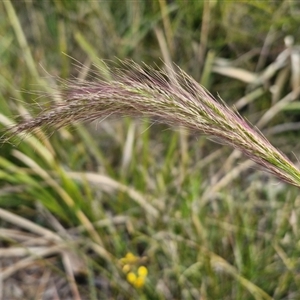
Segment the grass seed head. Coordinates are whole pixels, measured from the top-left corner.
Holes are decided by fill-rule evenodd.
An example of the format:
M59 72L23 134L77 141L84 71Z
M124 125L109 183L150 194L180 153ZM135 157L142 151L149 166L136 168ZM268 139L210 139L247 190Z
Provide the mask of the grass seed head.
M141 66L131 61L124 61L121 68L110 69L112 76L110 80L105 81L101 79L92 81L68 81L64 82L59 92L63 102L54 104L32 119L22 121L9 130L8 135L16 135L23 132L30 132L39 127L51 127L58 128L76 122L89 121L113 115L126 116L151 117L173 126L182 126L196 132L200 132L217 138L229 145L241 151L251 159L271 173L286 182L296 186L300 186L300 171L260 133L255 130L236 112L231 109L222 102L218 101L204 88L178 67L173 68L166 67L167 71L157 70L145 65Z

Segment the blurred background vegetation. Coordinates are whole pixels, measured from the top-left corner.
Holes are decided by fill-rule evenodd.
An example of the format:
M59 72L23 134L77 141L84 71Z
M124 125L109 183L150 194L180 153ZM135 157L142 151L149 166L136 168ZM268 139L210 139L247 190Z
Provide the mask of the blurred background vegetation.
M142 120L109 118L88 124L79 124L53 132L41 131L12 143L2 143L0 150L0 299L300 299L300 268L299 219L300 199L298 189L279 182L256 167L238 152L179 128L169 128L150 119ZM296 1L193 1L175 0L73 1L65 0L19 1L5 0L0 3L0 123L2 131L13 122L37 113L41 106L60 99L41 96L58 88L61 80L71 78L97 80L97 68L103 60L131 59L160 67L173 61L208 89L238 111L267 136L270 141L296 162L299 156L300 78L300 3Z

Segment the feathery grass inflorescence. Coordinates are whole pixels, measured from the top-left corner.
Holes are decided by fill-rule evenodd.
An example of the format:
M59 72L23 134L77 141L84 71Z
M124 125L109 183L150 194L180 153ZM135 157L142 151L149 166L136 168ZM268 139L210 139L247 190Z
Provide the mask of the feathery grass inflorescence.
M37 117L22 121L9 130L9 135L16 135L20 133L32 131L38 127L51 126L58 128L78 121L89 121L113 115L148 117L152 117L173 126L182 126L193 131L198 131L217 138L239 150L265 169L287 183L300 187L300 171L294 166L292 162L274 147L270 143L263 135L255 130L237 113L223 103L218 101L192 78L179 68L166 67L166 71L156 70L146 65L141 66L131 61L124 61L121 68L110 69L113 78L106 80L99 79L95 81L64 81L59 93L63 101L55 104L40 113Z

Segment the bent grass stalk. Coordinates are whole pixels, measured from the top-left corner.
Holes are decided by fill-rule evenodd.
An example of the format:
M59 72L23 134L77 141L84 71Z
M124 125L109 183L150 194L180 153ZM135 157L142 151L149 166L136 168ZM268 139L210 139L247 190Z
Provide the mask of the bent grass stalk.
M167 67L167 71L157 70L145 65L141 66L131 61L124 61L121 68L111 69L112 79L105 80L100 79L93 81L63 81L59 93L63 101L55 104L44 110L36 117L22 121L8 130L8 138L22 133L31 132L40 127L52 127L57 128L81 121L89 121L113 115L124 116L152 117L172 126L182 126L190 130L218 138L227 144L239 150L271 174L290 184L300 187L300 172L287 157L279 151L260 133L253 128L237 113L223 103L216 100L213 96L182 70L177 66L175 72L172 67Z

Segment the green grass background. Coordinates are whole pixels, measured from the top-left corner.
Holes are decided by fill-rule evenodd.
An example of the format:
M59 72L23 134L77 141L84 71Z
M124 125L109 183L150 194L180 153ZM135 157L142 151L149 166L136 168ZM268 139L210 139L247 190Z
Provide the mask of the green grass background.
M54 132L43 132L17 141L13 144L5 143L0 147L0 205L2 210L11 212L64 238L61 242L83 262L82 273L74 273L79 299L300 299L299 191L264 173L235 151L193 133L159 124L150 119L142 120L108 118L89 124L79 124ZM259 76L285 48L284 38L291 35L296 45L300 43L300 7L298 1L165 1L58 1L5 1L0 2L0 96L1 128L6 129L9 120L20 119L27 113L34 115L39 111L39 104L47 105L55 99L38 96L59 86L58 76L63 79L82 77L96 70L95 65L101 65L101 59L112 60L130 58L139 63L162 66L162 61L173 61L214 94L233 107L243 96L250 101L239 112L254 124L292 90L292 67L288 64L279 69L269 78L254 85L246 81L243 75L236 79L213 70L217 62L247 71ZM299 116L299 105L297 101L278 110L261 129L272 142L295 161L299 155L298 130L272 131L276 125L294 124L296 129ZM149 270L145 287L137 290L127 282L118 260L128 252L134 253ZM60 256L40 259L33 255L38 266L41 260L51 276L70 282ZM21 277L19 283L23 294L20 299L46 299L47 283L38 293L28 291L22 282L27 276ZM26 247L26 243L8 238L2 230L0 244L2 248ZM1 228L23 228L18 222L9 221L0 213ZM74 293L57 288L59 295L65 299ZM17 271L4 279L3 286L18 274ZM271 92L271 86L279 87L277 98ZM3 287L3 300L10 293Z

